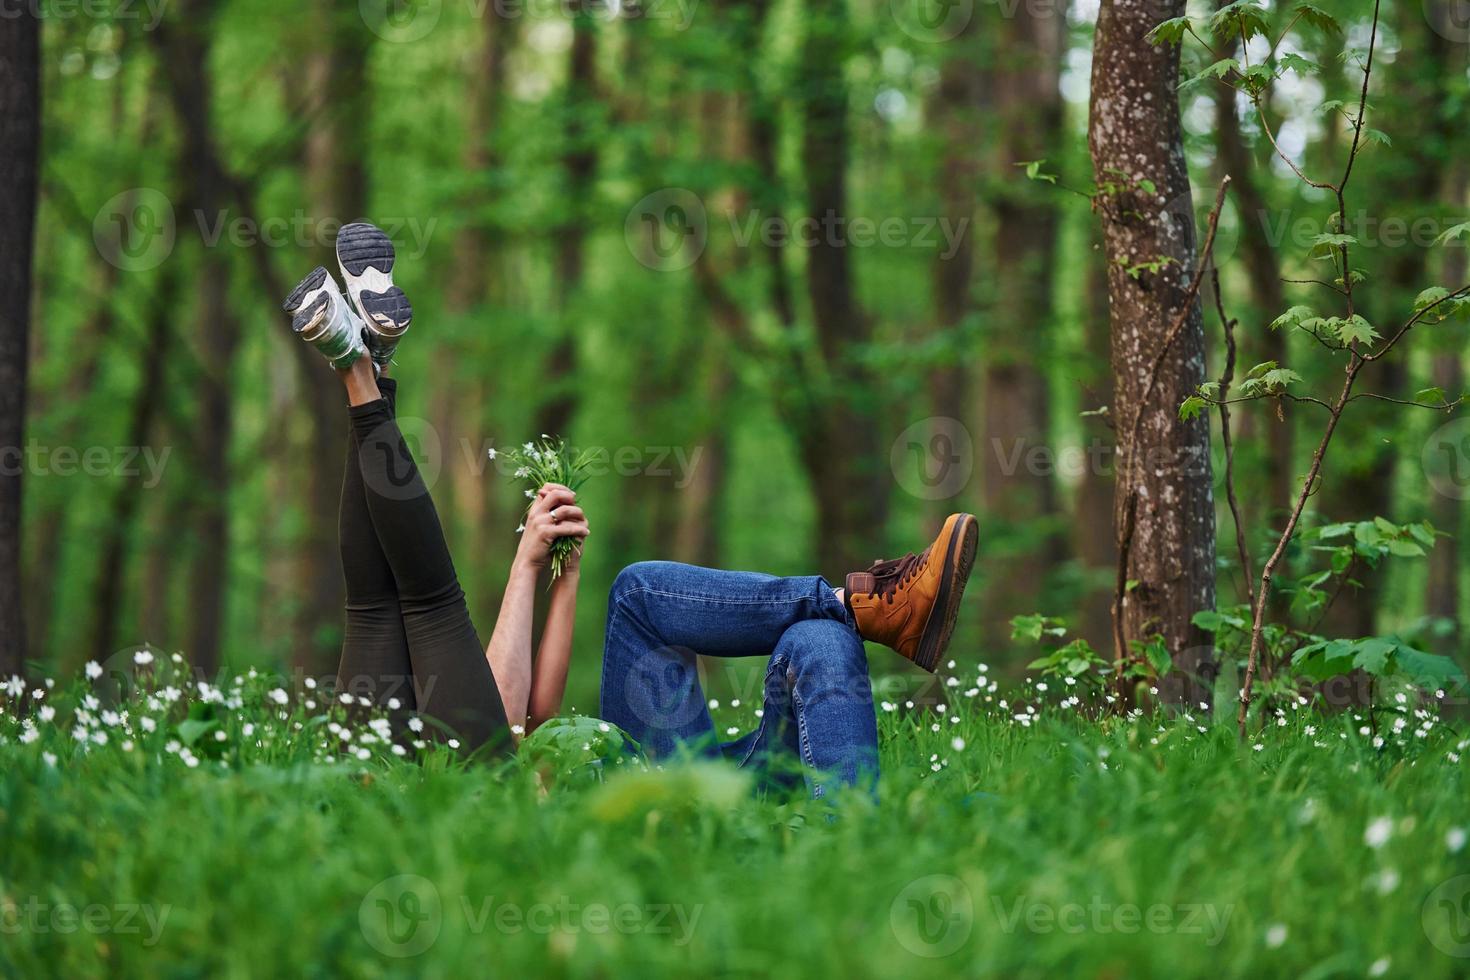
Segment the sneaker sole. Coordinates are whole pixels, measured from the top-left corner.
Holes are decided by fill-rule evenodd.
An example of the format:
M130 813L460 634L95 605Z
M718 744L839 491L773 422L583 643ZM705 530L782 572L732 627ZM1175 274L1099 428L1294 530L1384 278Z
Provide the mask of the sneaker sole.
M337 237L336 252L349 297L371 327L393 338L408 328L413 316L411 305L403 291L392 283L392 272L396 259L394 246L386 234L373 224L353 223L343 227Z
M321 288L328 274L326 268L318 267L297 285L283 303L283 311L294 315L300 310L307 295Z
M358 356L366 353L361 341L362 324L351 311L344 296L325 268L317 267L294 288L283 303L283 309L292 316L291 329L301 340L316 349L336 368L345 368ZM324 334L336 329L339 342L324 350L319 344Z
M926 670L934 672L951 639L957 620L961 599L974 563L978 542L978 522L972 514L960 514L946 549L944 569L935 605L913 661Z

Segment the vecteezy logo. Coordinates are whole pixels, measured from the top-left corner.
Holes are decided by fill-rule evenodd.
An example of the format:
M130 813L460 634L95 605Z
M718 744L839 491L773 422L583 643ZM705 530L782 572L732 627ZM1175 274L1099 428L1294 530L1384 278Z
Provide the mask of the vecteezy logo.
M437 25L442 14L443 0L359 0L359 13L367 27L376 35L391 43L407 43L419 40L428 35Z
M676 271L688 268L702 255L707 243L707 217L703 203L699 197L687 189L674 187L661 189L642 198L629 212L625 221L625 241L631 253L642 265L658 271Z
M970 24L974 9L974 0L890 0L891 14L902 30L916 40L927 43L937 43L950 40L959 35Z
M1421 923L1428 939L1439 951L1454 957L1470 957L1470 874L1453 877L1443 882L1429 893L1421 909Z
M443 463L442 441L436 428L426 420L414 417L402 417L377 427L360 442L358 460L366 487L369 491L387 499L400 500L416 499L428 493L439 477Z
M941 416L923 419L906 428L893 443L890 452L890 466L897 482L910 495L923 500L940 500L954 497L966 487L973 471L974 461L973 443L970 434L964 425L954 418Z
M133 188L119 193L107 201L94 218L94 242L101 256L118 269L128 272L146 271L160 265L172 252L176 237L175 213L170 201L162 192L149 188Z
M1426 20L1433 31L1448 40L1457 43L1470 43L1470 0L1423 0L1423 10Z
M375 886L364 897L359 910L359 924L364 937L370 945L384 955L401 958L416 956L430 948L437 939L442 923L440 895L432 882L418 875L406 874L386 879Z
M1460 500L1470 499L1470 418L1461 418L1442 425L1427 439L1421 454L1421 462L1428 481L1435 491L1447 497Z
M911 953L928 958L937 958L951 955L962 947L970 936L974 921L973 902L969 889L963 881L953 875L933 874L913 881L900 891L890 907L890 925L900 944Z

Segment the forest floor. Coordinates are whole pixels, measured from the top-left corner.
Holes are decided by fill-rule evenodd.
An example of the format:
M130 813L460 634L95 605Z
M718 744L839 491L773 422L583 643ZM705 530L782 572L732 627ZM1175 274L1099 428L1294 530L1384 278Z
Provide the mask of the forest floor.
M884 771L880 798L760 799L739 770L710 763L612 765L618 736L585 719L548 729L509 764L465 767L439 748L415 762L393 756L371 727L340 727L341 707L252 678L188 694L160 680L112 709L92 699L98 680L32 693L0 691L0 976L921 976L1070 977L1463 976L1470 967L1470 803L1462 726L1409 699L1367 717L1290 702L1248 741L1206 714L1090 716L1085 704L1036 683L1007 703L981 679L952 688L944 711L887 703L879 711ZM752 708L720 705L720 725L748 727Z

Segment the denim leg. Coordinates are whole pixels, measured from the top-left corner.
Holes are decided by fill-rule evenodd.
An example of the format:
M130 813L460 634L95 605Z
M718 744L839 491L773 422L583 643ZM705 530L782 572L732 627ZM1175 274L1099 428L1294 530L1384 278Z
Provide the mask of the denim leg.
M742 764L755 764L779 777L783 770L782 757L799 758L806 771L808 784L814 799L824 796L826 782L874 789L879 771L875 715L864 647L857 633L847 624L829 620L813 620L794 624L785 631L768 666L762 723Z
M720 755L697 671L697 655L723 657L770 656L792 625L808 621L833 622L852 632L846 611L824 579L815 576L787 578L752 573L720 571L668 562L643 562L625 568L616 579L610 594L604 657L600 711L602 718L623 728L652 756L668 755L680 742L691 742L708 755Z

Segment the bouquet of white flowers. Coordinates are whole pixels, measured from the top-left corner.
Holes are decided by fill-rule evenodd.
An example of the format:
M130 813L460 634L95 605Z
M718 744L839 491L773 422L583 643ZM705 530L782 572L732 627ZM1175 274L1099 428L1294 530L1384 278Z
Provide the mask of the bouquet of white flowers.
M590 451L578 451L568 446L564 439L543 434L539 442L527 442L519 447L501 451L489 449L490 459L503 458L515 467L512 477L526 482L525 496L534 503L537 490L546 483L559 483L576 492L585 483L593 455ZM561 575L566 562L581 546L575 538L560 538L553 543L550 550L550 569L553 582ZM523 532L524 523L516 531Z

